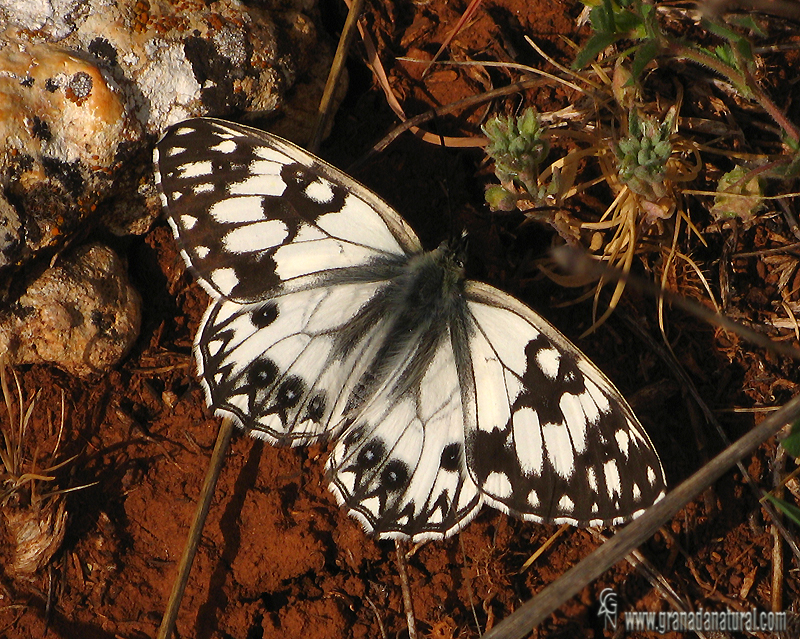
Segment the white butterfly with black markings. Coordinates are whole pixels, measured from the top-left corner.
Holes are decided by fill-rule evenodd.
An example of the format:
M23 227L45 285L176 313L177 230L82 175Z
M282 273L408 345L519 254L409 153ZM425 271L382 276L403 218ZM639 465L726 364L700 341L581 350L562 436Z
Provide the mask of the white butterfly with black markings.
M200 118L177 124L162 138L155 152L157 184L182 255L212 299L195 340L195 350L206 398L217 414L234 418L245 430L276 445L298 446L330 439L334 443L327 465L332 493L369 531L380 537L422 539L447 537L464 527L485 504L530 521L584 525L616 524L636 516L666 493L662 466L649 438L619 392L581 352L546 321L516 299L488 285L464 279L464 240L446 243L427 253L405 221L384 201L340 171L289 142L259 130L219 120Z

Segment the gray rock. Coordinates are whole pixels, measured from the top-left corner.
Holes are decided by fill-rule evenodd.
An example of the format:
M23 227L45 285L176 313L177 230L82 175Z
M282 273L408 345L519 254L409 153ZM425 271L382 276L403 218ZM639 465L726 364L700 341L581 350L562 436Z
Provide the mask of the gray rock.
M83 246L60 257L57 264L46 270L31 283L11 308L0 315L0 354L4 353L9 364L51 363L79 377L87 377L110 370L125 356L137 338L141 320L141 297L128 281L124 264L112 250L100 244Z

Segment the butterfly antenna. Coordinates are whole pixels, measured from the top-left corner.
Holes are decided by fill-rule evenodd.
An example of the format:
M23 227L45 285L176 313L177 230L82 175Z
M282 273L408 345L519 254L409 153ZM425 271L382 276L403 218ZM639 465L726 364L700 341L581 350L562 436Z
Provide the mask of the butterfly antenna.
M232 419L224 418L220 427L215 445L199 496L197 506L187 539L178 567L178 574L174 580L172 590L156 639L171 639L180 606L193 562L218 479L231 439L234 428L234 423Z

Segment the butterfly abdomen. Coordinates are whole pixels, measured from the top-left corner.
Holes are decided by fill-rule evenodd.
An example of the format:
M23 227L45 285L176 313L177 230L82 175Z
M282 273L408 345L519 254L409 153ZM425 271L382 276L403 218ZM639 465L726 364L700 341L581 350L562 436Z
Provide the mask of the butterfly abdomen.
M371 366L364 372L354 390L355 396L348 404L351 412L382 388L392 396L400 396L424 376L437 349L448 336L450 325L454 318L463 316L465 309L462 269L451 259L451 254L441 248L412 256L399 274L355 315L360 321L370 315L372 322L383 321L386 328ZM346 333L353 342L361 336L361 330L348 328Z

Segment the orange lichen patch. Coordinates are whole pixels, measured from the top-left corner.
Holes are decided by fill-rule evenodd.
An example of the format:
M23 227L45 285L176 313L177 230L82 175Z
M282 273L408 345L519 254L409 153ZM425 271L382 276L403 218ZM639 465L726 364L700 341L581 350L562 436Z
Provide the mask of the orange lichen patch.
M133 8L134 16L132 22L133 31L140 32L146 31L150 22L150 3L146 0L137 0Z
M38 149L44 153L51 138L58 139L61 159L67 162L82 161L93 164L109 165L113 162L118 142L125 136L126 116L123 101L117 90L108 85L98 67L54 46L19 42L11 43L0 50L0 67L6 72L0 79L0 139L11 141L12 145L27 149L29 153Z

